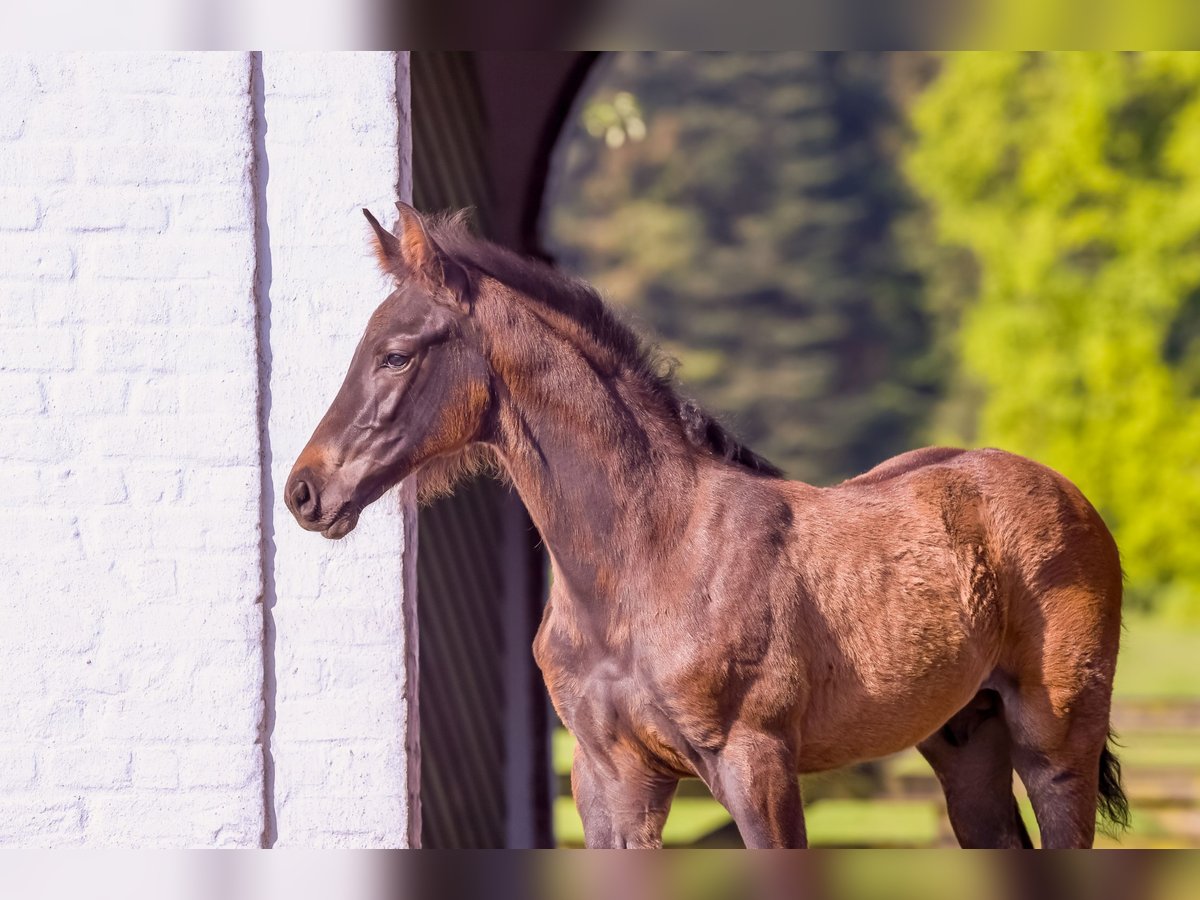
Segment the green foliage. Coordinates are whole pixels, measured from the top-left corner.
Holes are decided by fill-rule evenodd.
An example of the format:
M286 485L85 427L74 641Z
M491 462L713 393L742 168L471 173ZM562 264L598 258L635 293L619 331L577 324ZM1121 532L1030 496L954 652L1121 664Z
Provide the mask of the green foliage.
M1200 236L1200 55L1163 53L950 54L940 75L912 110L917 139L907 165L913 181L933 206L940 238L970 250L978 264L977 294L964 316L956 347L965 371L983 386L977 440L1031 456L1065 473L1092 499L1116 534L1134 598L1200 614Z
M547 204L549 248L563 265L594 282L677 360L688 391L730 424L740 437L795 476L823 484L851 475L915 444L941 388L932 350L933 325L921 301L921 280L901 254L892 229L910 205L893 156L899 121L886 92L888 56L880 54L720 54L622 53L602 72L581 112L564 137L557 176Z

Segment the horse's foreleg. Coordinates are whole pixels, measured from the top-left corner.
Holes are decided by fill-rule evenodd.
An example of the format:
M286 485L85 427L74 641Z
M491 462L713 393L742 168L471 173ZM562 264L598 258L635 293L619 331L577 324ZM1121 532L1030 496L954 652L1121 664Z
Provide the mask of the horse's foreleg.
M662 831L678 781L639 765L619 765L609 758L593 759L577 747L572 768L572 792L584 827L585 843L588 848L657 848L662 846Z
M798 780L795 768L795 755L782 740L767 734L743 734L736 736L732 735L716 758L705 778L716 799L724 805L733 818L747 848L800 848L808 845Z
M944 791L949 819L959 844L965 848L1012 848L1033 847L1028 833L1021 819L1013 792L1013 771L1010 752L1010 738L1000 709L998 696L991 692L981 692L970 704L958 713L941 729L918 745L918 749L931 766Z

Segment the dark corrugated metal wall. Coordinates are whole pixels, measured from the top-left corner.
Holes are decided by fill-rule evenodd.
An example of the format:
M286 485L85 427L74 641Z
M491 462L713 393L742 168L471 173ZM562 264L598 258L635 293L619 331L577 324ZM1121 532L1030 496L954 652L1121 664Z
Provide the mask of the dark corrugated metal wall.
M497 551L502 545L496 499L496 485L478 479L421 512L419 527L418 595L419 613L422 846L436 848L491 848L507 846L505 780L505 726L504 645L500 602L504 588Z
M418 584L422 845L431 848L491 848L546 845L550 842L548 758L544 690L530 659L530 640L540 612L541 566L526 512L508 487L482 477L459 487L454 494L423 509L419 518ZM414 52L412 58L414 204L423 212L474 207L473 225L488 235L490 195L485 154L487 123L470 53Z

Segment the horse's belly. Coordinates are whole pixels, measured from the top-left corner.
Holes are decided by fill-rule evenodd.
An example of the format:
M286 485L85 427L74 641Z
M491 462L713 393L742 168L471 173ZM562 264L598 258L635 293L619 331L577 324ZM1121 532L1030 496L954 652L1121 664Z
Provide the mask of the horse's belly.
M908 682L891 682L866 688L860 683L838 686L835 682L810 698L801 728L799 772L824 771L901 751L923 740L943 725L973 698L989 672L985 660L973 659L934 670Z

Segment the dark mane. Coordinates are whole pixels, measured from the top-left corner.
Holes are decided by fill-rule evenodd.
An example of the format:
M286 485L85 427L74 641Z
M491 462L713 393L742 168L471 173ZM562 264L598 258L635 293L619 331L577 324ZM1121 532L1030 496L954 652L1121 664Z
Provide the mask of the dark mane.
M719 458L764 476L782 477L781 470L742 444L721 424L692 400L681 396L676 389L672 364L655 347L645 344L603 301L593 286L540 261L522 257L507 249L480 238L470 232L462 213L427 218L427 225L436 244L455 261L477 270L552 308L576 322L593 338L617 356L672 410L689 442Z

